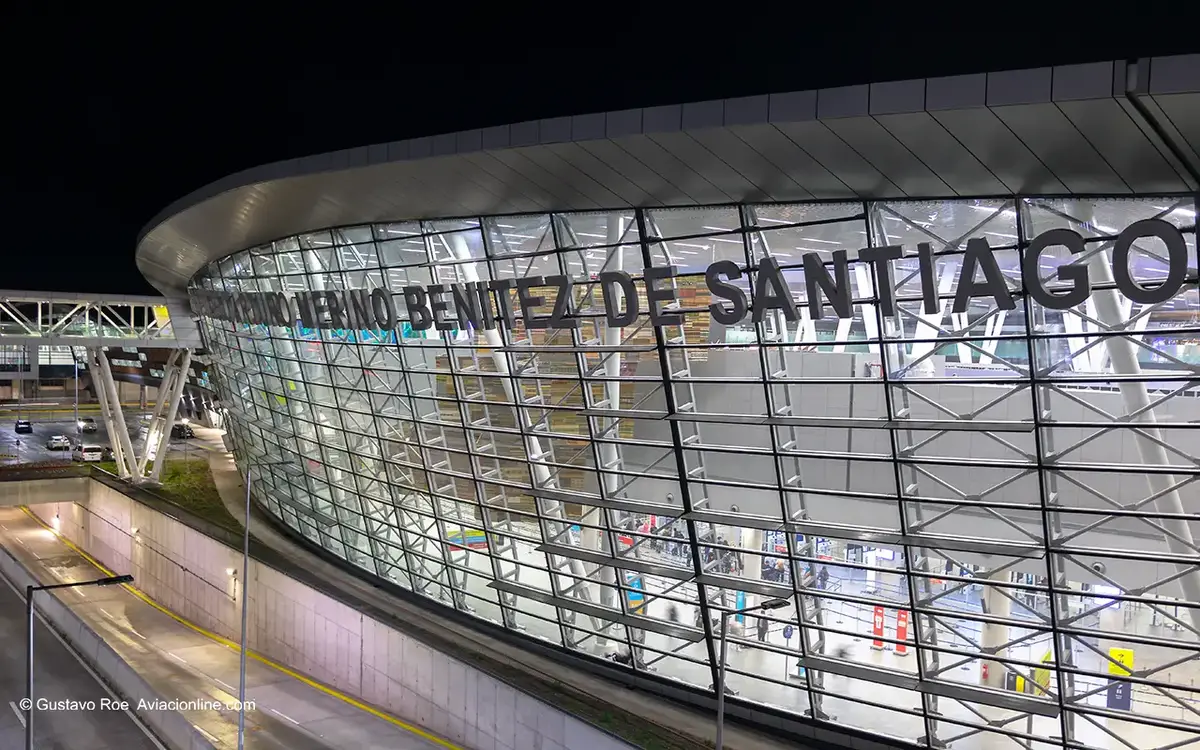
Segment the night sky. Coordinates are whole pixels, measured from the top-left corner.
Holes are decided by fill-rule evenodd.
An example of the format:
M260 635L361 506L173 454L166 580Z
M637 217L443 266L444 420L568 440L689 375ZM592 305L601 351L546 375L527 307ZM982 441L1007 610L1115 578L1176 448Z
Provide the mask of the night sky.
M204 33L176 19L167 34L99 18L51 17L50 11L6 10L7 41L0 53L4 68L5 157L0 168L0 202L5 252L0 268L0 289L155 294L133 264L136 238L143 226L170 202L226 174L267 162L331 150L552 116L907 78L1200 51L1195 27L1136 37L1123 28L1099 34L1043 17L1035 24L1046 33L1021 32L1020 45L998 47L995 36L930 29L898 35L888 24L871 33L800 33L771 42L742 35L722 41L711 27L689 44L637 42L631 33L621 45L554 44L554 32L496 30L491 44L475 47L464 35L457 54L414 54L414 50L445 50L408 27L408 44L383 45L389 26L368 24L320 54L316 31L239 39ZM770 24L769 14L757 14L756 25ZM24 12L24 23L9 23Z

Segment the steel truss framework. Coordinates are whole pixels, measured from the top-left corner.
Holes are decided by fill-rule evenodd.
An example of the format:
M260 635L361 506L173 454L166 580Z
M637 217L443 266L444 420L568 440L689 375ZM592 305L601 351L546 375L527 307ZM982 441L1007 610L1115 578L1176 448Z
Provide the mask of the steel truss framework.
M93 380L107 434L111 439L113 458L119 476L137 482L159 483L169 444L171 427L174 423L189 371L192 354L188 349L171 351L157 390L157 401L147 426L146 434L140 453L134 447L108 357L101 348L86 349L87 362L93 374Z
M198 345L189 324L183 332L176 331L168 312L169 302L164 298L93 295L85 297L53 293L18 291L0 291L0 344L35 344L89 346L132 346L152 348L194 347Z
M365 572L532 636L711 690L715 677L717 613L774 596L791 600L758 640L748 617L728 674L738 699L935 746L1169 748L1196 741L1200 718L1193 680L1200 675L1200 549L1193 537L1200 458L1200 300L1197 296L1194 199L1190 198L1029 199L728 206L469 219L336 228L285 239L222 259L193 281L198 288L245 292L385 288L403 312L403 286L568 274L580 327L570 330L322 331L201 321L241 460L255 462L254 496L270 513ZM1186 234L1192 270L1182 292L1168 302L1136 305L1116 295L1109 266L1116 231L1145 217L1175 222ZM778 311L740 327L712 325L701 272L712 260L731 259L752 274L765 256L779 260L800 310L796 321ZM623 329L605 323L597 273L674 264L682 324L654 329L644 313ZM1069 312L1044 309L1022 291L1027 239L1050 228L1073 228L1087 240L1080 256L1043 254L1038 274L1050 287L1068 264L1090 269L1093 293ZM855 317L838 322L810 317L800 254L850 252ZM1011 311L977 299L966 313L950 312L966 238L987 237L1018 305ZM859 247L900 244L906 255L891 264L898 315L882 315L876 274L856 257ZM933 246L939 309L927 313L920 298L915 250L920 241ZM1130 272L1151 287L1166 274L1161 250L1136 245ZM871 632L876 612L913 617L910 631ZM1109 699L1114 674L1133 692L1132 709Z

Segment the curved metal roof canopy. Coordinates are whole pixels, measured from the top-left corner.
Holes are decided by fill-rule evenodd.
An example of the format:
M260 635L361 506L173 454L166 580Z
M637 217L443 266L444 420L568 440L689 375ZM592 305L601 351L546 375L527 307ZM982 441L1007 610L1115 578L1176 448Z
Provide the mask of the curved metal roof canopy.
M148 280L166 295L184 294L189 278L207 263L255 244L324 227L389 220L647 206L869 198L922 198L1008 194L1151 194L1200 190L1200 54L884 83L557 118L371 146L267 165L235 174L177 201L152 221L139 240L136 263Z

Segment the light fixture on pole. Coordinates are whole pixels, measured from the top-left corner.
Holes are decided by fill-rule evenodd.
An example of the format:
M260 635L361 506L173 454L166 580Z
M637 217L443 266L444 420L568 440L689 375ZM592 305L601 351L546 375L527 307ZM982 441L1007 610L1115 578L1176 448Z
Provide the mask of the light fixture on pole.
M292 463L288 461L279 461L267 463L257 463L249 460L246 467L245 484L246 493L245 497L243 541L243 556L241 577L242 583L240 594L241 600L240 676L239 687L238 750L244 750L245 724L247 645L248 599L248 572L251 510L251 469ZM236 569L231 575L236 576Z
M33 597L36 592L89 586L106 586L132 583L135 578L131 575L121 575L86 581L26 587L27 633L26 690L24 705L25 741L25 750L33 750L33 726L34 688L33 668L34 652L34 618Z
M725 693L725 677L727 646L726 630L728 617L741 615L760 610L766 611L786 607L791 603L786 599L771 599L754 606L728 612L722 612L720 620L720 642L718 672L716 688L717 696L717 717L715 750L723 750L724 713Z

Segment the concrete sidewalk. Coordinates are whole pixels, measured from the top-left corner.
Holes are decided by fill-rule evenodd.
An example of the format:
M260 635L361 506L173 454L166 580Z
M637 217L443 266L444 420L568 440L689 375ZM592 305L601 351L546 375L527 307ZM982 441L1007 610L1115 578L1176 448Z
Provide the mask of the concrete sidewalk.
M210 704L203 706L188 706L181 712L217 747L236 747L238 718L237 705L239 674L239 652L177 620L122 587L94 588L53 591L65 603L147 680L164 699ZM246 697L256 705L246 713L246 747L255 749L314 750L349 748L385 748L399 750L425 750L454 747L420 737L256 660L247 661ZM0 508L0 542L36 577L44 583L80 581L105 575L95 564L31 516L16 508ZM34 721L48 722L52 718L43 714Z

